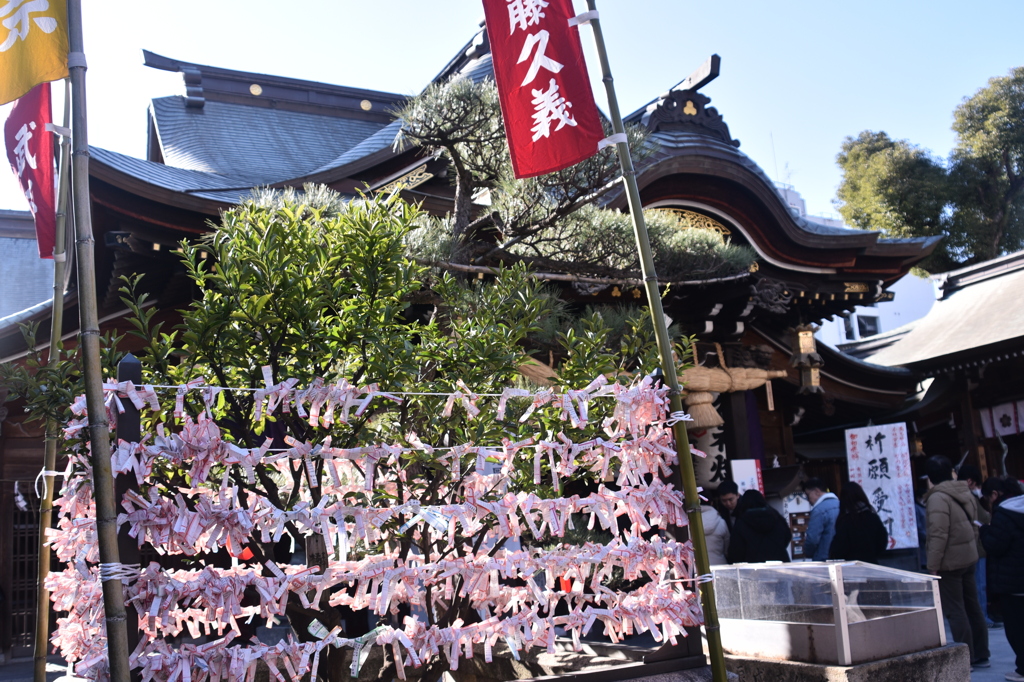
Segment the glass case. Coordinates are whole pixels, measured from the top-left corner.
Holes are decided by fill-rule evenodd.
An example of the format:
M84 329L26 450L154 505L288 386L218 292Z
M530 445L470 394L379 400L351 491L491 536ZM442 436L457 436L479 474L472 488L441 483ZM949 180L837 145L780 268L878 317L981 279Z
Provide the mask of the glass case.
M735 655L826 664L851 665L943 646L945 638L936 577L859 562L772 563L714 566L715 590L724 648Z

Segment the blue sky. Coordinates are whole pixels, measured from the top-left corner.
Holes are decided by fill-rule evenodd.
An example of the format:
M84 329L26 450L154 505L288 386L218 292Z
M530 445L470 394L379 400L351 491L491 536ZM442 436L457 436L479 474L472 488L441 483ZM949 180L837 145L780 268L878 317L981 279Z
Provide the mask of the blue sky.
M834 160L843 138L866 129L883 130L946 156L955 142L950 127L954 107L992 78L1024 64L1024 1L986 0L970 5L939 0L869 0L857 3L646 0L598 0L622 111L634 110L684 78L713 52L722 56L722 76L704 89L748 154L773 178L797 186L813 214L830 214L839 175ZM284 3L277 0L177 0L173 3L132 0L86 0L84 4L91 144L140 157L145 156L145 111L149 98L182 92L181 76L142 67L141 49L192 62L408 94L419 91L473 34L483 13L479 0L380 0L375 3L323 0ZM24 208L24 202L10 173L0 171L0 208ZM589 28L582 30L585 48L591 45ZM598 101L604 108L604 89L596 89ZM591 52L590 70L595 75L597 66ZM575 0L579 12L586 3Z

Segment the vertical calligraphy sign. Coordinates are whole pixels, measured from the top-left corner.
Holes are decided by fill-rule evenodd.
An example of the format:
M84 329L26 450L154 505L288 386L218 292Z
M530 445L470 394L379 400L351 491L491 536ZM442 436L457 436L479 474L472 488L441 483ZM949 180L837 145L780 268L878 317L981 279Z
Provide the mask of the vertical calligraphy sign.
M12 109L4 128L4 134L9 162L18 179L35 220L37 243L40 258L53 258L56 228L53 133L46 129L52 115L49 82L38 85L18 100Z
M589 81L577 26L569 24L575 14L570 0L483 0L494 71L514 173L517 178L526 178L558 171L593 156L598 150L598 143L605 137Z
M889 549L914 548L918 546L909 446L906 425L902 423L897 423L846 430L846 449L850 480L861 485L889 533Z

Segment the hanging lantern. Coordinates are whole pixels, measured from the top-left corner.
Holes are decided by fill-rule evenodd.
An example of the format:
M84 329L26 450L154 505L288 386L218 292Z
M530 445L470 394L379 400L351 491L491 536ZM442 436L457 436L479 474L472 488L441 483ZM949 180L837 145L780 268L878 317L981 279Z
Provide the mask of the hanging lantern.
M811 325L802 325L795 328L793 347L795 351L791 358L791 366L799 369L801 379L798 394L823 394L824 391L820 384L820 369L824 364L822 357L816 350L816 342L814 334L818 327Z

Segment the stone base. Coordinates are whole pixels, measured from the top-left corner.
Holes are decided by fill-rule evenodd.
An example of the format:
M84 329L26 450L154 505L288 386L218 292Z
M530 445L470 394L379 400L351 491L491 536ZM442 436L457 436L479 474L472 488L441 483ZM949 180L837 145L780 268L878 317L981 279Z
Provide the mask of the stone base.
M737 673L741 682L970 682L970 657L968 647L964 644L951 644L943 647L847 667L788 661L767 660L726 655L726 666L729 671Z
M637 678L628 682L712 682L712 671L710 665L703 666L703 667ZM728 671L727 675L730 682L742 682L737 674Z

